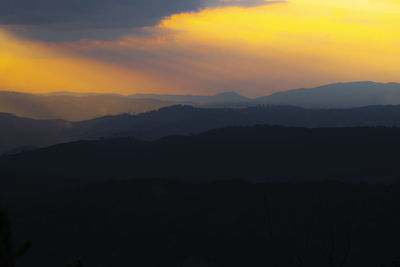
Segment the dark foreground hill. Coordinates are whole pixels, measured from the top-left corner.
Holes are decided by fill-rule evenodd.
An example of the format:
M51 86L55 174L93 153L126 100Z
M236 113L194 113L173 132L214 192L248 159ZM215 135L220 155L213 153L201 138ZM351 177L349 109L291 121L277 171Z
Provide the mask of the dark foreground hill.
M91 184L67 190L21 197L5 203L9 210L13 224L13 232L18 247L28 239L32 241L32 249L16 261L18 267L64 267L80 258L85 266L92 267L164 266L169 267L227 267L260 266L287 267L292 266L325 267L339 266L364 267L397 266L390 264L399 257L400 223L399 217L400 189L398 185L390 186L360 184L322 183L251 183L230 181L215 183L193 184L168 181L147 180L143 181L119 181Z
M315 110L284 106L262 106L236 109L220 108L197 108L189 106L173 106L137 115L127 115L109 116L81 122L71 122L60 120L36 120L20 118L9 114L0 114L0 154L10 152L14 153L28 148L49 146L64 142L68 142L86 139L91 140L106 137L133 137L145 140L153 140L167 136L196 134L213 129L236 125L245 126L260 124L266 124L301 127L341 127L364 126L400 126L400 106L374 106L351 109L327 109Z
M43 149L0 158L0 170L40 173L52 176L88 180L128 178L147 178L170 177L187 180L199 180L235 178L257 180L340 180L374 182L398 182L400 178L400 166L398 162L397 155L400 150L400 128L375 127L310 129L272 126L257 126L253 127L233 127L215 130L192 136L179 136L163 138L159 140L148 142L135 139L108 139L96 141L82 141L58 145Z
M74 142L0 158L0 205L7 208L11 217L15 247L20 247L27 239L32 241L32 249L16 261L19 267L64 267L81 259L85 266L110 267L114 266L219 267L265 266L284 267L290 266L325 267L337 266L370 267L390 266L393 260L398 260L399 248L400 168L397 157L400 146L400 128L369 127L316 129L269 126L223 128L191 136L174 136L152 141L143 141L129 138ZM335 182L326 180L346 180L354 183Z

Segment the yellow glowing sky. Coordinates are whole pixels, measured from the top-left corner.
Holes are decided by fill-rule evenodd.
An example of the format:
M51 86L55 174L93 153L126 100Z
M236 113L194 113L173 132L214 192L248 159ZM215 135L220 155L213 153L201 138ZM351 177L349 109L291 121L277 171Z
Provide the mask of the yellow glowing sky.
M371 80L384 82L399 81L398 68L400 64L400 0L293 0L286 3L276 3L247 8L239 7L208 8L197 12L177 14L165 19L157 26L144 29L145 35L124 37L119 40L108 42L92 40L83 40L72 43L51 44L22 40L10 34L6 29L0 30L0 89L35 92L63 91L129 93L182 93L209 94L233 90L249 96L265 95L275 91L300 87L309 87L329 82Z

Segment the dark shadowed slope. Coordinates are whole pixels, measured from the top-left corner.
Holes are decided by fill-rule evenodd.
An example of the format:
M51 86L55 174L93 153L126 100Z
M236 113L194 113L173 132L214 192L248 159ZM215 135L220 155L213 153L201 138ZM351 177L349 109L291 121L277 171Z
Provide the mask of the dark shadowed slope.
M253 107L242 109L205 109L186 106L174 106L137 115L127 115L109 116L81 122L51 121L40 121L20 118L5 114L0 117L0 128L5 129L0 132L0 154L12 150L29 147L40 147L84 139L97 139L103 137L134 137L145 140L152 140L171 135L185 135L196 134L213 129L236 125L248 126L258 124L267 124L304 127L340 127L363 126L400 126L400 106L376 106L352 109L310 110L293 107L279 107L275 106Z
M255 100L255 102L274 105L290 105L311 108L348 108L372 105L396 105L400 104L400 84L396 83L389 83L359 82L353 82L349 83L342 83L332 84L314 88L306 89L297 89L273 94L269 96L259 98Z
M320 129L292 128L267 126L257 126L253 127L234 127L215 130L198 135L186 137L167 137L150 143L133 139L115 139L96 141L84 141L59 145L44 149L1 158L0 165L2 170L36 172L52 175L88 179L136 178L153 177L172 177L186 179L209 179L232 178L257 179L290 179L298 180L341 179L359 181L378 181L382 182L397 181L400 176L400 170L397 155L400 150L400 128L342 128Z
M80 258L85 266L107 266L217 267L282 267L295 266L318 267L338 266L349 267L368 267L391 266L392 261L398 258L398 243L400 239L399 217L400 189L399 185L389 186L360 184L324 183L280 183L256 184L241 182L227 182L200 184L180 183L168 181L111 181L49 194L40 194L30 197L25 195L7 205L11 215L17 244L25 242L28 237L33 243L32 250L18 260L18 266L64 267Z
M31 149L35 147L40 147L52 145L58 143L71 141L71 139L66 135L65 130L69 127L70 123L62 120L37 120L22 118L9 114L0 113L0 154L6 152L17 152L21 150Z
M351 109L327 109L313 110L287 106L261 106L236 109L197 108L189 106L172 106L166 108L141 114L134 116L130 115L110 116L87 121L74 123L73 126L76 131L81 133L83 138L119 136L132 136L141 139L155 139L170 135L195 134L212 129L230 126L248 126L258 124L268 124L277 125L315 128L326 127L378 126L400 126L400 106L374 106Z

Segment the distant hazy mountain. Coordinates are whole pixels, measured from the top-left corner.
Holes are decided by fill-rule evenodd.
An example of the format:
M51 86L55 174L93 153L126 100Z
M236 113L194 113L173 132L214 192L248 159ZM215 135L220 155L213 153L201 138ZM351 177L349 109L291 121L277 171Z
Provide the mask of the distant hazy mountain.
M336 128L324 129L290 128L274 126L257 126L253 127L233 127L215 130L198 135L169 137L150 142L140 141L136 139L114 139L94 141L83 141L65 144L9 156L0 157L0 171L11 171L35 173L60 177L89 180L95 179L142 178L212 179L256 179L267 180L271 179L308 180L324 180L328 179L360 181L399 182L400 172L397 156L400 149L400 128Z
M92 119L98 117L128 113L132 113L136 114L178 104L188 104L196 106L229 106L227 107L242 106L250 100L232 92L224 93L213 96L190 96L168 95L141 95L125 96L114 94L92 94L63 92L59 92L48 94L30 94L4 91L0 91L0 112L13 114L22 117L37 119L62 119L72 121L78 121Z
M215 104L240 103L247 106L262 104L269 105L285 105L309 108L349 108L376 105L400 105L400 83L379 83L365 81L367 82L357 82L339 83L331 84L313 88L307 88L297 89L276 93L263 97L252 99L239 95L234 92L228 92L213 96L174 95L155 95L141 94L131 95L130 98L141 99L155 99L174 102L178 104L186 103L207 104Z
M124 96L120 94L116 94L108 93L110 94L98 93L83 93L64 91L60 91L56 92L53 92L49 93L39 94L37 95L48 96L74 96L78 97L87 96L100 96L98 95L107 96L117 96L122 97Z
M39 95L2 91L0 94L0 112L14 114L18 116L37 119L63 119L73 121L77 121L90 119L102 116L122 114L123 113L140 113L171 105L174 103L151 99L133 99L126 97L115 95L91 95L67 94L63 93L51 95Z
M272 105L288 105L311 108L347 108L374 105L400 105L400 83L386 83L364 82L352 82L350 83L342 83L332 84L314 88L306 89L297 89L283 92L279 92L268 96L255 99L254 101L260 103Z
M233 92L227 92L219 94L213 96L209 96L187 95L167 95L145 94L136 94L128 96L135 99L155 99L165 101L170 101L175 102L181 104L186 103L207 104L230 103L244 103L249 102L252 100Z
M260 124L265 124L304 127L340 127L363 126L400 126L400 106L376 106L348 109L326 109L316 110L285 106L263 106L238 109L220 108L197 108L189 106L173 106L137 115L126 114L115 116L108 116L80 122L71 122L60 120L37 120L21 118L7 114L0 114L0 153L13 153L35 147L42 147L60 143L87 139L91 140L101 138L134 137L144 140L153 140L172 135L185 135L196 134L213 129L236 125L245 126Z
M233 92L228 92L210 96L184 95L170 95L138 94L127 96L112 94L86 94L63 92L58 92L45 95L26 94L13 92L0 92L0 112L14 114L18 116L37 119L62 119L72 121L78 121L92 119L97 117L127 113L132 113L136 114L178 104L202 107L227 108L240 108L261 105L285 105L309 108L348 108L375 105L400 105L400 84L394 83L355 82L334 84L308 89L298 89L277 93L267 96L254 99L250 99Z

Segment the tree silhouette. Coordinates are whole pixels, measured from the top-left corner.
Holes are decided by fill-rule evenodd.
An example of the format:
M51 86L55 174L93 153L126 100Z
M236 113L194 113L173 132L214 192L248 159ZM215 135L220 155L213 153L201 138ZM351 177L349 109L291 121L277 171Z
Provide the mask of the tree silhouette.
M17 250L18 251L13 252L11 234L11 228L10 219L6 210L4 209L0 209L0 267L14 267L14 263L15 259L26 253L31 247L31 242L27 241L24 246Z
M82 266L81 260L78 260L77 264L76 265L72 265L70 264L66 266L68 267L83 267L83 264Z

